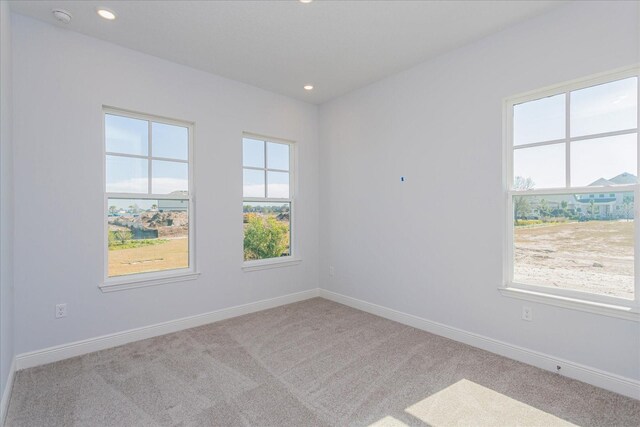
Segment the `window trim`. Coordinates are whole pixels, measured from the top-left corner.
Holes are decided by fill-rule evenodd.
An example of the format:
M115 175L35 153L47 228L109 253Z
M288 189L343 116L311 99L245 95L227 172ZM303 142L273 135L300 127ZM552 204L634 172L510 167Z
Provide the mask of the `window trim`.
M200 274L197 269L195 252L196 244L195 204L194 155L194 143L195 123L191 121L175 119L157 115L142 113L115 107L103 105L101 110L102 128L102 175L103 207L103 274L102 281L98 286L102 292L109 292L185 281L197 279ZM180 200L188 200L189 230L189 267L158 271L138 273L120 276L108 277L108 222L106 216L109 198ZM107 155L119 155L111 153L106 150L106 139L105 116L108 114L116 115L150 122L149 126L151 127L151 122L186 127L189 135L188 144L189 155L187 160L135 155L123 155L127 157L173 161L179 163L188 163L189 188L187 196L169 195L163 195L148 193L111 193L106 191L106 163ZM152 169L148 170L150 189L151 183ZM149 144L152 144L152 134L149 133Z
M242 189L242 205L240 211L243 216L244 202L269 203L267 202L280 203L290 203L290 219L289 224L290 240L289 255L276 258L268 258L257 260L244 260L244 245L242 245L241 258L242 262L241 267L244 272L258 271L259 270L293 266L299 264L302 260L299 254L299 250L297 242L296 222L297 214L296 209L297 187L298 178L297 169L297 146L295 141L281 138L273 137L246 131L242 132L241 141L247 138L265 142L265 168L251 167L244 167L244 155L241 156L241 169L244 173L245 169L266 171L289 172L289 198L251 197L244 197L244 189ZM271 169L267 168L266 146L268 142L280 144L285 144L289 146L289 170L285 171L277 169ZM265 173L265 194L268 195L268 183L267 178L268 174ZM243 238L244 242L244 229L241 228ZM240 221L241 226L242 228L244 222Z
M566 143L565 168L566 178L564 188L545 188L523 191L513 191L513 154L516 148L513 143L513 107L518 104L611 82L631 77L638 77L638 98L640 102L640 66L634 65L609 72L601 73L503 99L503 192L506 210L504 219L505 229L503 248L503 278L498 290L504 296L527 300L582 311L630 320L640 321L640 231L640 227L634 227L634 296L633 300L568 289L557 289L539 285L518 283L513 280L514 262L513 195L589 194L594 192L594 187L570 187L570 143L576 141L636 133L638 136L637 163L640 170L640 103L638 107L637 128L574 137L570 137L569 114L565 118L565 138L549 141L517 145L518 149L548 145L562 142ZM634 203L634 218L640 218L640 183L615 186L615 192L633 192L636 203ZM569 109L570 97L567 95L565 112ZM603 191L610 192L610 188L602 187Z

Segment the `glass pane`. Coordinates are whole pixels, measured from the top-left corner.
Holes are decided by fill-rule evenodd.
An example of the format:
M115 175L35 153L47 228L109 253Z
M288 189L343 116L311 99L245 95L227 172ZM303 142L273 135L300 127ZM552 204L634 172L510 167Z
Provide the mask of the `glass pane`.
M189 268L189 227L188 200L173 200L117 199L109 198L107 212L108 224L108 277L167 270Z
M557 95L523 103L514 106L513 115L513 123L514 145L520 145L524 144L554 140L565 138L565 94Z
M243 197L265 197L265 174L263 170L259 170L243 169Z
M268 191L267 197L274 198L289 198L289 173L285 172L274 172L270 171L267 173Z
M290 220L290 213L291 207L290 203L267 203L245 202L243 206L244 238L244 261L273 258L291 255L290 243L291 239Z
M243 138L243 166L248 167L252 167L265 168L265 163L264 152L265 148L264 141L261 141L247 138Z
M563 187L566 185L565 143L559 143L551 145L526 148L514 150L514 189L519 190L523 190L535 188L554 188Z
M637 172L637 133L619 136L571 142L571 186L611 185L630 184L636 183L635 176Z
M514 282L587 292L597 294L633 299L634 287L634 232L633 193L609 192L603 193L573 195L514 196Z
M188 160L189 140L188 128L177 126L152 122L152 157L159 157L183 160Z
M148 193L148 161L145 159L134 158L130 157L114 156L106 155L106 191L118 193Z
M267 168L272 169L289 170L289 144L274 143L268 142L267 145L267 159L268 163Z
M106 151L109 152L147 156L148 154L148 121L108 114L105 114L105 135Z
M609 83L578 90L571 93L571 137L637 128L637 78L633 77Z
M168 194L180 192L186 195L189 190L188 164L179 162L163 161L154 160L152 163L152 194Z

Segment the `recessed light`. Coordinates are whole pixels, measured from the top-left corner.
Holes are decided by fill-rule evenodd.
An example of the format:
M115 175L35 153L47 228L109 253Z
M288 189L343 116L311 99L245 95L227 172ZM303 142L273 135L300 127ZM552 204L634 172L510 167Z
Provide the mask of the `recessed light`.
M305 90L310 91L314 89L314 86L312 85L305 85L304 88Z
M97 10L98 15L107 20L115 20L116 18L116 14L112 11L107 9L101 8Z
M312 2L314 0L299 0L300 3L307 4Z

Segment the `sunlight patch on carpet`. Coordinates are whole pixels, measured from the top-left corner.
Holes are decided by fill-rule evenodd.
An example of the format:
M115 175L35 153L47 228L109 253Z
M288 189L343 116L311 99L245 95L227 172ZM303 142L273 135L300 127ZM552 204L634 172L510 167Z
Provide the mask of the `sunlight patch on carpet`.
M399 420L391 416L387 416L383 418L374 423L369 425L369 427L408 427L407 424L406 424Z
M469 426L564 426L576 426L571 423L526 404L468 380L463 379L407 408L406 412L433 427L462 425Z

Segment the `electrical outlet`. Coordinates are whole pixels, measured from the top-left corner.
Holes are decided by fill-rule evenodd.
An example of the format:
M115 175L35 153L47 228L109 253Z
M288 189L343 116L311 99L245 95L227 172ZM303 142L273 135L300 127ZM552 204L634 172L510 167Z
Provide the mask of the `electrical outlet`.
M528 321L532 321L533 319L532 307L524 306L522 308L522 320Z
M334 276L335 272L335 268L333 266L329 266L329 274L330 276Z
M55 307L55 317L58 318L62 318L67 316L67 307L66 303L62 304L57 304Z

